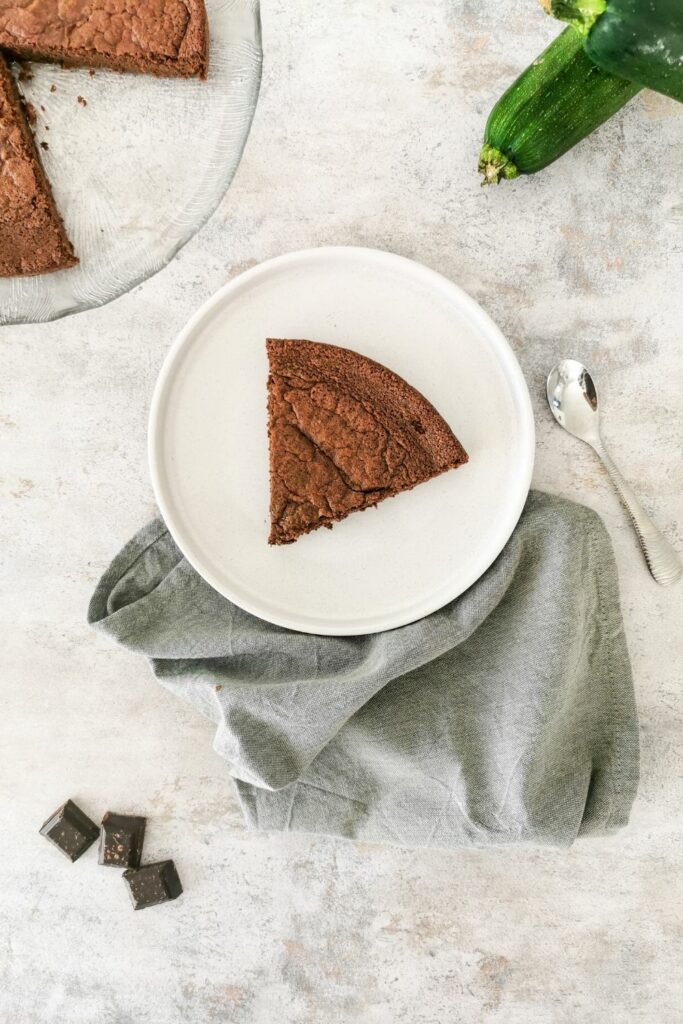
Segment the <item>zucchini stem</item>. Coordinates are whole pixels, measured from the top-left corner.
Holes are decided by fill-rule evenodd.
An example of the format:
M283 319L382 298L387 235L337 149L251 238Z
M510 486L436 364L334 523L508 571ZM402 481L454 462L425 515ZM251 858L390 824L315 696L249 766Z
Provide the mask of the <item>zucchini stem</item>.
M498 184L501 179L509 180L518 177L519 171L515 164L498 149L486 143L482 148L479 160L479 170L485 178L481 183L483 185Z
M607 0L538 0L546 13L559 20L567 22L575 28L583 35L587 35L599 17L605 12L607 5Z

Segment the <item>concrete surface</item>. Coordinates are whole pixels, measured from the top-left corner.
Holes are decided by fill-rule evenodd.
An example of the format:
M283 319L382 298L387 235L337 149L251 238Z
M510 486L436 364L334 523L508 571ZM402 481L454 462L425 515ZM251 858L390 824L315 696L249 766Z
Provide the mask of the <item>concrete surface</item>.
M219 212L166 271L109 307L54 324L1 330L2 598L0 1013L1 1024L180 1024L188 1021L269 1024L500 1022L507 1024L671 1024L683 1020L681 694L683 588L660 591L644 569L631 529L592 453L554 427L544 406L543 377L558 355L575 354L590 362L602 387L607 440L663 529L683 549L682 199L679 173L683 120L673 101L643 95L592 139L536 178L480 190L474 167L484 122L493 100L556 31L530 0L324 0L265 0L266 69L261 103L242 166ZM500 323L519 355L534 398L538 430L537 485L585 502L603 514L616 546L642 721L642 782L631 825L615 838L580 842L569 854L532 848L463 854L350 845L326 839L245 834L224 764L211 750L212 727L159 688L142 661L98 641L83 622L90 592L111 555L155 511L145 463L145 417L151 389L166 349L186 320L229 276L281 251L325 243L366 244L392 249L439 269L470 291ZM150 814L146 854L175 857L187 893L170 906L133 915L118 872L98 868L93 851L73 867L36 834L40 823L68 795L96 817L107 808Z

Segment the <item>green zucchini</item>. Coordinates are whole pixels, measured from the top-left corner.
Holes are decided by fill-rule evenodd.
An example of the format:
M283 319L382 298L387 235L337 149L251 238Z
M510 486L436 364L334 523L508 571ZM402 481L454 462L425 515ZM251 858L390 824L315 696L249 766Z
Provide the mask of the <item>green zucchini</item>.
M485 144L480 155L479 169L484 175L484 185L536 172L554 161L588 135L615 113L639 91L640 86L596 66L584 52L582 35L571 25L524 71L495 105L488 119L485 131Z
M547 13L559 20L566 21L573 25L583 36L587 34L598 16L604 12L607 0L539 0L540 4Z
M541 0L543 7L555 17L569 22L584 35L583 47L588 57L604 70L633 81L683 102L683 0Z

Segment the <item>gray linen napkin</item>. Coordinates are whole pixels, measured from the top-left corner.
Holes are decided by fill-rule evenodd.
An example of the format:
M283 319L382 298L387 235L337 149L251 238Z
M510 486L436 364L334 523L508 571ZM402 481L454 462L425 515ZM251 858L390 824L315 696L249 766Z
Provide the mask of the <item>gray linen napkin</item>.
M613 553L604 526L595 512L565 500L532 491L512 539L487 573L461 597L423 620L389 632L359 637L324 637L292 632L261 621L217 594L184 559L160 519L148 524L126 545L99 582L89 607L89 623L125 647L147 656L159 681L216 723L215 750L228 761L247 823L255 828L314 832L414 846L479 846L522 841L567 846L580 834L605 834L626 825L638 779L638 734L632 679L621 617Z

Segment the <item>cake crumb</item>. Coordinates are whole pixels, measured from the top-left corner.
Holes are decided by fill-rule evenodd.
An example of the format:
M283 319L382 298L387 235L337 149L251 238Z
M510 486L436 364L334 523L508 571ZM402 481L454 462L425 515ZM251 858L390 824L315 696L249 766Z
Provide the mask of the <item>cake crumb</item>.
M41 103L40 108L41 112L45 113L46 111L46 109Z
M25 102L25 106L26 114L28 120L31 125L35 125L37 120L37 114L35 108L33 104L29 102Z
M48 142L44 141L40 141L40 146L42 149L47 151L49 148Z
M78 97L77 95L77 101L82 107L86 107L87 106L87 102L84 97L83 98L80 94Z
M55 93L57 91L57 87L56 84L52 84L50 87L50 91L51 93Z
M96 72L95 71L93 68L89 69L89 75L90 77L94 77Z
M32 72L29 68L22 64L19 71L18 78L19 82L27 82L32 80L34 76Z

